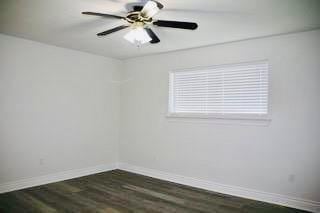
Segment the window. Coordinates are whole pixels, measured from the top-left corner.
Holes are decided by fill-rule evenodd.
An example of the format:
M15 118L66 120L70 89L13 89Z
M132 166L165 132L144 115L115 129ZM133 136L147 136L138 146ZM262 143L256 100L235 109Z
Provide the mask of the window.
M176 71L169 73L169 116L186 117L201 117L232 118L267 118L268 114L268 63L264 61L247 63L226 65L203 68Z

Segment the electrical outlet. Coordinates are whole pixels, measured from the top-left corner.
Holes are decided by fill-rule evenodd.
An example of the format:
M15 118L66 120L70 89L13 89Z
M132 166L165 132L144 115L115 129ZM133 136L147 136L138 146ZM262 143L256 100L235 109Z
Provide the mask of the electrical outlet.
M44 159L42 158L39 159L39 164L40 166L44 165Z
M295 182L295 178L296 178L294 174L290 174L288 177L288 181L291 183Z

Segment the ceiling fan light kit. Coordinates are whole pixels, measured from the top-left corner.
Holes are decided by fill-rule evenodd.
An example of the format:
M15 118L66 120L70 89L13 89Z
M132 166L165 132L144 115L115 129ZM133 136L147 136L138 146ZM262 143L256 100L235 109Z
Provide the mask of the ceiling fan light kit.
M133 11L127 13L125 17L121 16L102 13L90 12L82 12L82 14L89 15L99 16L109 18L113 18L125 20L127 23L126 25L122 25L106 31L97 34L97 36L105 36L123 29L130 27L132 29L123 37L128 41L138 46L147 43L155 44L160 42L160 40L150 27L151 25L159 27L166 27L183 29L194 30L198 27L197 23L191 22L170 21L164 20L153 20L153 16L157 14L164 6L160 3L153 0L149 0L143 7L138 5L133 7Z
M126 40L138 46L139 46L146 43L150 42L152 39L142 26L138 26L140 27L136 27L128 32L124 37Z

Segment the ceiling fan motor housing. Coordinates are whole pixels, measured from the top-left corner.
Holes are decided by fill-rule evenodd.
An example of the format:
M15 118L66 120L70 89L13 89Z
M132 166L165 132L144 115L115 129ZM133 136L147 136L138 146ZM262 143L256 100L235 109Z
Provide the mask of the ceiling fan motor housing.
M143 14L139 11L133 11L128 13L125 19L131 24L135 23L140 22L144 24L151 24L153 20L152 19L151 17L147 17L143 16Z

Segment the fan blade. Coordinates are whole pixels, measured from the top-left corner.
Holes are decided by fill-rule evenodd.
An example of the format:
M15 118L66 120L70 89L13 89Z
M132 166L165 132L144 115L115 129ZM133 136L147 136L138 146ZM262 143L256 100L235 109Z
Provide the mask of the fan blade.
M169 27L173 28L188 29L193 30L197 29L198 26L197 23L189 22L172 21L163 20L160 20L153 22L154 25L162 27Z
M123 25L116 27L112 29L108 30L102 32L97 34L97 36L104 36L118 31L124 29L128 27L129 26Z
M164 8L164 7L160 2L156 1L153 2L156 2L157 6L160 10Z
M143 6L139 6L135 5L134 7L133 5L133 11L141 11L143 8Z
M144 6L142 10L141 11L142 16L146 17L147 18L151 18L160 11L163 7L163 5L162 4L158 2L153 0L149 0Z
M146 31L151 38L152 40L149 42L153 44L154 43L159 43L160 41L160 40L157 36L152 30L153 29L147 28L145 28Z
M99 16L111 18L125 19L126 18L121 16L109 14L100 13L92 12L82 12L82 14L89 15Z

